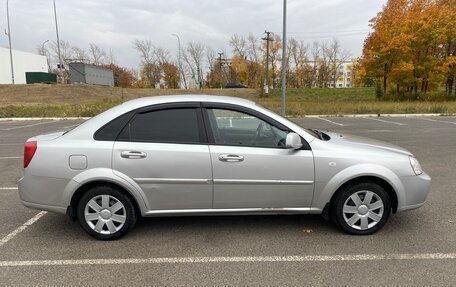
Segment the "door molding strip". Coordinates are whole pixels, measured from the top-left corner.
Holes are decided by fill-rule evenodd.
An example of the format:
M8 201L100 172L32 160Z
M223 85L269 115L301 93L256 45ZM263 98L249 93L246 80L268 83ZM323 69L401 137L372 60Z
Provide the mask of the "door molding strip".
M248 184L255 185L287 185L310 185L314 183L314 181L291 180L259 180L237 179L214 179L214 183L217 184L241 184L250 185Z
M137 183L148 184L208 184L212 182L212 180L210 179L195 179L175 178L134 178L134 179Z

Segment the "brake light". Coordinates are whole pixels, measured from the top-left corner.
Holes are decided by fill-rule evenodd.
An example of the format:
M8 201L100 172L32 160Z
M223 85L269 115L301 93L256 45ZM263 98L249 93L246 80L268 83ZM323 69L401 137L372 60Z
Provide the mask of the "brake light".
M28 141L30 142L26 142L24 146L24 168L28 168L27 167L30 163L37 149L37 142L35 141Z

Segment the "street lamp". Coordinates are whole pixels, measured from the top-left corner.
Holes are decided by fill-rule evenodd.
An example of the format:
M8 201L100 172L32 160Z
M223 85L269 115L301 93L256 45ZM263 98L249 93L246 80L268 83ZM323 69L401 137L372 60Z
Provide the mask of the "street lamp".
M282 77L281 98L281 115L285 117L286 109L285 95L286 93L286 8L287 0L283 0L283 33L282 54Z
M14 68L12 51L11 38L10 26L9 13L9 0L7 0L6 3L7 16L7 20L8 32L5 31L5 34L8 36L9 44L10 60L11 70L12 84L15 84L14 75Z
M223 63L222 60L223 62L222 55L225 53L221 52L218 52L219 56L220 73L220 89L223 89L222 78L223 73L222 71L223 67Z
M55 22L57 41L58 55L59 61L58 68L60 71L61 75L60 75L62 80L64 78L63 75L62 69L63 65L61 56L60 45L59 35L58 28L57 15L56 8L56 4L55 0L53 1L54 9ZM62 82L63 84L63 81Z
M184 74L182 67L181 60L181 47L180 38L178 34L172 34L172 36L175 36L177 38L178 42L178 61L179 69L181 73L184 84L185 89L187 89L187 86Z
M46 56L48 68L48 72L50 72L51 68L50 70L50 64L49 60L48 55L45 51L45 44L49 42L49 40L44 41L41 45L41 51L44 55L45 56Z
M44 41L41 45L41 49L43 52L45 48L45 44L49 42L49 40Z

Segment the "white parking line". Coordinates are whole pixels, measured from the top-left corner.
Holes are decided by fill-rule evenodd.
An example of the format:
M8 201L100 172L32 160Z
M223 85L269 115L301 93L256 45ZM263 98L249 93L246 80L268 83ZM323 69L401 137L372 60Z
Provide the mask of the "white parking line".
M425 118L416 117L412 117L410 118L425 120L435 122L448 123L456 125L456 122L448 121L437 120Z
M174 264L197 263L234 263L249 262L253 263L262 262L323 262L346 261L369 261L392 260L443 260L456 259L456 253L424 253L422 254L371 254L349 255L319 255L297 256L257 256L235 257L189 257L149 258L105 259L53 260L19 261L0 261L0 267L40 266L84 265L113 265L136 264Z
M47 213L46 211L41 211L33 217L16 229L1 239L0 240L0 247L2 246L13 238L17 235L22 232L30 226Z
M21 159L24 157L22 156L13 156L11 157L0 157L0 160L9 159Z
M66 126L52 132L49 133L52 133L64 131L68 130L67 129L75 127L81 125L79 124L74 124L76 125Z
M18 190L18 187L0 187L0 190Z
M323 120L331 123L337 125L342 126L346 126L343 124L339 123L329 120L325 118L319 117L316 118L322 120Z
M367 117L363 117L363 119L375 120L376 121L387 123L398 125L401 125L402 126L407 124L397 122L384 120L375 118Z
M3 129L1 130L4 131L8 131L18 129L30 127L44 124L53 123L56 121L49 121L47 122L41 122L27 125L14 127Z

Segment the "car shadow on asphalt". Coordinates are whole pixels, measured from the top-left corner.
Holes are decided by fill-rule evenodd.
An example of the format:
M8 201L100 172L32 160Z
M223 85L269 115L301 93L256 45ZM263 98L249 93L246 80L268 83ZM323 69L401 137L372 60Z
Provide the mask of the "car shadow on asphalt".
M360 237L345 234L331 222L318 215L235 215L231 216L200 216L140 218L135 227L130 233L119 241L128 242L144 241L165 242L172 239L176 244L190 241L197 245L207 243L207 241L218 242L222 245L225 240L245 240L253 244L257 240L277 240L278 234L283 239L297 240L304 237L315 240L327 240L346 239L355 240ZM32 233L32 236L46 237L52 240L71 241L92 241L89 235L85 234L77 221L73 221L65 216L49 213L32 226L26 234ZM403 214L399 216L392 216L384 228L378 233L379 237L397 238L418 232L424 228L417 223L413 215Z

